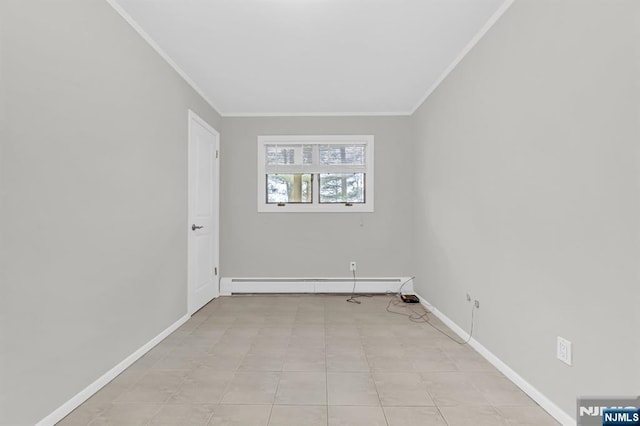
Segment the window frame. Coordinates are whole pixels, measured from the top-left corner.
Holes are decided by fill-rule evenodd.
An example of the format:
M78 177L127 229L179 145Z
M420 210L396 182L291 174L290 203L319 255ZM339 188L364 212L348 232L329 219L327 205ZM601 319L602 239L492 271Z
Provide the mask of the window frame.
M263 135L258 137L257 150L257 209L258 213L281 212L285 213L292 212L320 212L361 213L374 211L374 135ZM272 203L267 203L266 146L274 144L292 144L325 145L362 144L366 145L365 158L365 203L320 203L319 187L320 183L320 172L316 171L309 172L312 176L312 203L287 203L283 205Z

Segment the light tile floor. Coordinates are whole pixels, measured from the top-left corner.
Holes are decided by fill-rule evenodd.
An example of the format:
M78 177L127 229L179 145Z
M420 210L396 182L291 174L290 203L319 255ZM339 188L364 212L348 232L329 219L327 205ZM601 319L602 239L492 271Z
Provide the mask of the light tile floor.
M181 327L59 423L63 425L267 425L315 426L361 425L407 426L558 425L550 416L471 348L457 344L427 324L412 322L405 316L388 313L386 308L392 296L362 297L360 305L345 302L346 296L318 295L252 296L220 297L207 305ZM434 315L429 315L430 323L453 335ZM390 309L407 313L407 305L401 304ZM423 312L421 306L410 306L415 310Z

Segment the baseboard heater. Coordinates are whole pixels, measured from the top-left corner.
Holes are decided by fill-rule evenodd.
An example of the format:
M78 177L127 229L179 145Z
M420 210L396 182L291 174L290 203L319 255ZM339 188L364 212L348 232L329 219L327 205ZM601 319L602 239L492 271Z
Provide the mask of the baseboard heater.
M351 293L354 286L354 278L220 278L220 294L225 295L255 293ZM395 277L393 278L356 278L355 283L355 293L378 293L382 294L390 292L395 293L404 282L403 293L413 293L413 282L411 277Z

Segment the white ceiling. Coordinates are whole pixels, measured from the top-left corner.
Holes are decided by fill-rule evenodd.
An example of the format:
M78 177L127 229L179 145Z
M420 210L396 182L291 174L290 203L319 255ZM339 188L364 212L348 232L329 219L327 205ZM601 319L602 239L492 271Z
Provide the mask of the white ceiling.
M411 114L508 6L512 0L107 0L152 43L223 116L280 115Z

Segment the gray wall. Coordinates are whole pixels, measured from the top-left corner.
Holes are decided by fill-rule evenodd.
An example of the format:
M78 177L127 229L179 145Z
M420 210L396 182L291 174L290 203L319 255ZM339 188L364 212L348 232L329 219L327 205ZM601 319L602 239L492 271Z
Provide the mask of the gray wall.
M481 301L475 338L567 412L574 416L576 395L638 395L640 348L636 335L640 325L639 313L640 203L639 179L640 119L640 1L517 1L415 114L416 148L413 167L417 170L416 243L417 291L461 326L469 323L470 306L465 300L466 291ZM573 342L574 366L570 368L555 359L555 345L558 334Z
M349 277L348 262L354 260L358 262L358 275L363 277L402 276L410 273L411 226L413 201L411 168L406 166L413 145L409 117L277 117L273 118L224 118L221 145L221 273L225 277ZM279 135L280 134L373 134L375 138L375 211L371 213L257 213L257 135Z
M0 299L0 424L32 424L46 416L186 313L186 290L187 108L191 108L217 128L220 119L106 2L97 0L33 1L10 0L0 2L2 84L0 100L5 114L1 146Z

